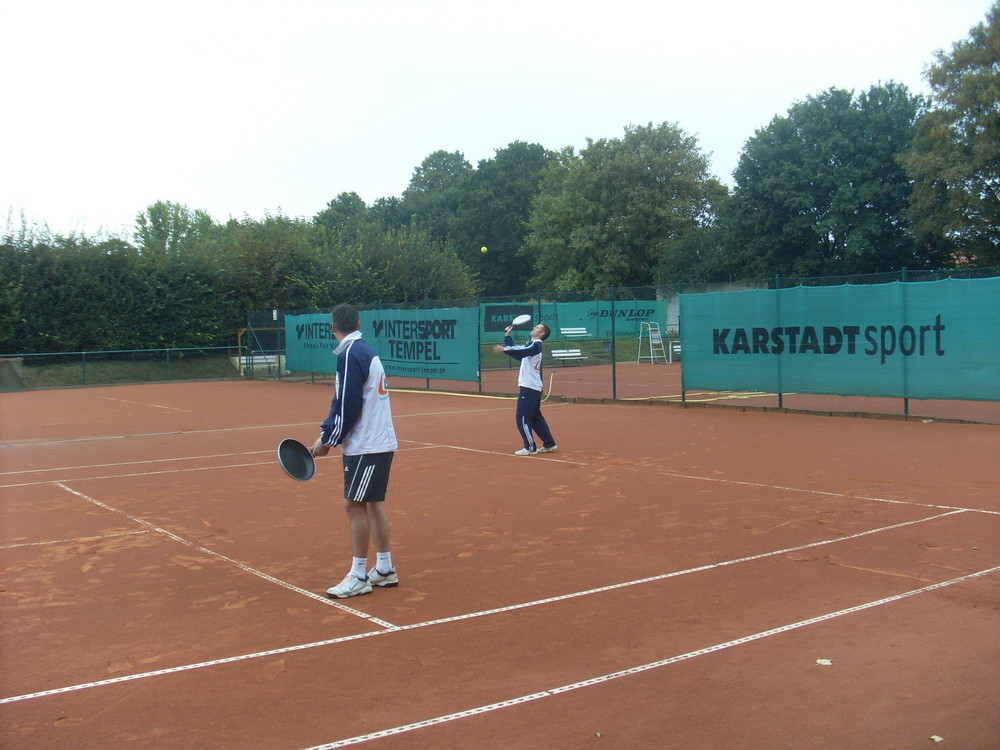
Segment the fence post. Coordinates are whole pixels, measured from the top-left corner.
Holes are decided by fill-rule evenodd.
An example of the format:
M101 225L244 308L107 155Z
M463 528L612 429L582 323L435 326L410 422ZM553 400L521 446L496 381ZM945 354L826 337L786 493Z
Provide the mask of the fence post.
M613 400L617 400L617 366L616 341L615 304L616 288L613 284L610 288L610 304L611 326L611 343L612 365L612 396Z
M904 417L909 417L908 380L908 357L902 357L901 360L903 371L903 411ZM904 325L907 323L907 289L906 285L907 279L907 269L903 266L901 273L902 284L900 289L901 293L902 321Z
M684 282L682 281L677 283L677 299L678 321L678 326L677 331L678 339L683 348L683 342L681 338L681 296L684 292ZM681 363L681 399L682 403L686 402L686 391L684 377L684 371L683 360Z
M780 274L776 274L775 279L776 294L775 298L776 302L776 322L779 327L782 325L781 317L780 292L782 285L782 279ZM782 358L779 353L777 360L777 376L778 386L777 390L778 402L778 408L783 408L783 394L782 371Z
M483 388L482 379L482 350L483 342L482 338L483 332L483 308L480 295L476 295L475 299L477 314L477 352L478 392L482 393Z

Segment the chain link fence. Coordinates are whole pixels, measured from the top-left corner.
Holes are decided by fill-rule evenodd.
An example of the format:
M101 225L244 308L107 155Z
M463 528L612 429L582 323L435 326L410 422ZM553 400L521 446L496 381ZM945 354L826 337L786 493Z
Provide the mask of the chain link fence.
M528 309L533 315L532 323L545 322L552 330L543 358L543 377L548 398L682 404L689 407L713 405L739 409L775 409L839 415L881 415L934 420L952 420L1000 424L1000 401L924 400L870 396L797 393L765 393L750 389L727 391L685 390L682 386L684 350L680 335L680 295L803 287L929 282L950 278L974 279L1000 277L1000 267L871 274L856 276L796 278L780 277L728 283L682 283L645 287L599 289L586 292L541 293L370 306L361 310L423 310L479 307L482 319L488 320L490 310ZM480 380L476 382L392 377L393 388L485 393L512 396L517 394L517 361L493 351L493 345L503 341L502 329L489 330L483 323L479 343ZM284 352L284 311L249 314L244 354L248 361L272 368L266 374L254 369L254 376L317 380L331 378L329 373L292 372L277 365Z
M714 391L683 389L684 343L680 338L680 295L844 285L870 285L1000 277L1000 268L970 268L828 277L790 278L781 276L728 283L681 283L644 287L599 289L583 292L544 292L507 296L371 305L361 310L421 310L477 308L482 312L478 343L480 377L477 382L392 377L393 388L517 395L517 362L491 348L503 340L502 325L489 326L490 310L524 309L531 311L535 322L546 322L552 330L543 359L543 378L548 398L655 403L788 410L841 415L882 415L933 420L954 420L1000 424L1000 401L926 400L872 396L758 392L754 390ZM121 352L83 352L30 354L0 359L1 390L174 380L243 377L320 381L331 380L331 373L291 371L286 365L286 315L329 311L270 311L248 312L246 328L237 332L236 346L196 349L156 349ZM994 330L992 351L1000 358Z

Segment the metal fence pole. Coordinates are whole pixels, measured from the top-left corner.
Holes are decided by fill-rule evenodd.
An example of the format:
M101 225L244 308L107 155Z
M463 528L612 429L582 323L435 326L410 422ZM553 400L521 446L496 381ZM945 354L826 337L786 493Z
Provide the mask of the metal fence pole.
M677 331L678 340L681 344L682 350L684 345L680 334L682 321L680 312L681 308L681 296L684 292L684 282L678 282L677 287L678 325ZM686 390L684 380L684 372L683 355L681 358L681 401L686 403Z
M610 288L610 304L611 326L611 343L612 365L612 399L617 400L617 365L616 342L615 305L616 287L612 285Z
M908 357L902 357L903 377L903 411L904 417L909 417L908 380ZM902 284L901 290L902 316L903 321L907 321L907 293L906 289L907 277L907 268L903 267L900 272Z
M776 274L775 279L775 286L777 292L775 296L776 306L776 324L780 327L782 324L781 317L780 290L782 286L781 274ZM778 403L778 408L783 408L783 394L782 371L782 358L780 354L777 359Z

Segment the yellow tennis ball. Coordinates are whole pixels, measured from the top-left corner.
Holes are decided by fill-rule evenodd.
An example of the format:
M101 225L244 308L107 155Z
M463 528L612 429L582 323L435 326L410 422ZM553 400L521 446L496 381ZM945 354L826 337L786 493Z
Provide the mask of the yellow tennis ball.
M481 249L481 253L487 253L488 251L486 246L483 246Z

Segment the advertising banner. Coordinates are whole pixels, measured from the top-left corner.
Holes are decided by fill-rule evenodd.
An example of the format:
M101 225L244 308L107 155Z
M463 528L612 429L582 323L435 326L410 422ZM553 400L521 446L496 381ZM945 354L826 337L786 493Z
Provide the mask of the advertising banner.
M455 308L423 310L361 310L360 315L362 336L377 352L387 375L422 378L479 381L478 335L479 313L478 308ZM337 356L332 352L338 344L330 328L330 314L285 315L286 351L286 368L293 371L335 373Z
M857 286L815 287L681 295L680 335L683 348L683 387L719 390L981 400L1000 400L1000 277Z
M638 338L641 323L657 322L662 330L666 330L667 306L666 300L616 300L613 304L609 301L599 301L568 303L545 303L541 304L543 321L552 328L553 336L557 338L560 328L584 328L591 337L602 339L612 338L612 319L614 323L614 337L619 338Z

